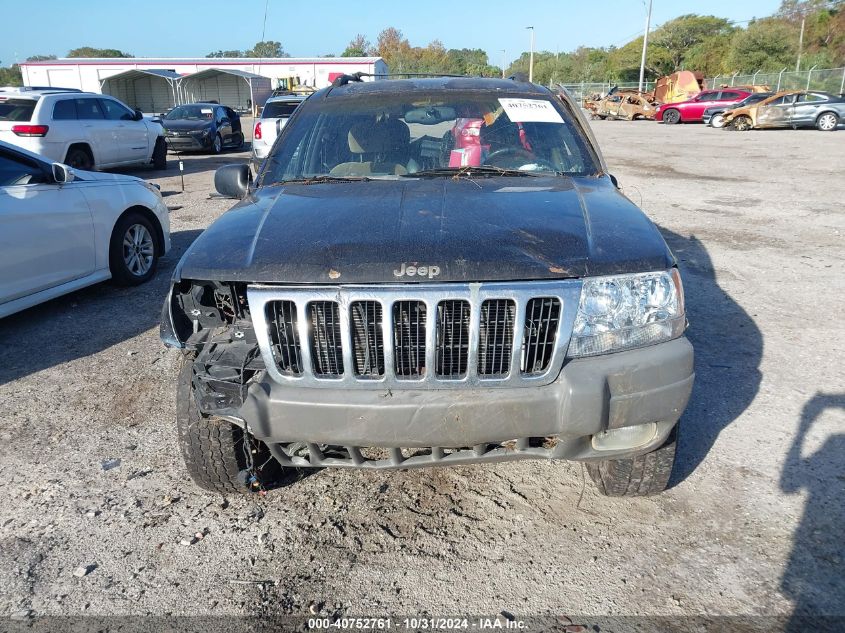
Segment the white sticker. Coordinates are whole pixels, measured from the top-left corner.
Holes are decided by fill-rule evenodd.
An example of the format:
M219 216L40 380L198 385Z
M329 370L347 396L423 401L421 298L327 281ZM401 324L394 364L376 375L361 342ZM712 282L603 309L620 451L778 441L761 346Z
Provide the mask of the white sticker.
M560 113L556 110L551 102L547 100L514 98L500 98L498 99L512 123L535 122L564 123Z
M209 108L201 108L201 113L206 114L212 114L213 112L213 110Z

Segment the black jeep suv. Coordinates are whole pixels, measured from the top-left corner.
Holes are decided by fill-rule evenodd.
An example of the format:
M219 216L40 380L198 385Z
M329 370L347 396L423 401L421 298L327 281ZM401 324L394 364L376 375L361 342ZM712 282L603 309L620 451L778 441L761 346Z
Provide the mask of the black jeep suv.
M514 80L448 78L360 82L346 76L308 98L289 121L253 183L247 165L224 166L214 177L219 193L243 199L208 228L185 253L177 268L162 314L162 339L185 355L178 388L178 436L190 475L203 488L222 492L267 486L304 467L404 468L539 458L583 460L600 491L609 495L642 495L665 489L673 466L678 424L693 384L693 351L685 336L684 294L675 259L653 223L617 189L578 105L565 93Z

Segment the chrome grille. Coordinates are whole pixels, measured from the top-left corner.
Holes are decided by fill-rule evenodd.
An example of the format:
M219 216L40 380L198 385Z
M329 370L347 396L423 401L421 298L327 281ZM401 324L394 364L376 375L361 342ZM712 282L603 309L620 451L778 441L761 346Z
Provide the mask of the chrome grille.
M503 376L509 373L512 352L516 305L514 301L509 299L496 299L484 301L481 307L480 334L478 357L478 375L483 376Z
M247 294L258 340L269 375L278 382L313 387L348 387L382 389L393 385L411 389L445 389L471 386L504 387L553 382L562 367L580 295L580 280L558 281L468 284L422 284L416 285L283 287L264 285L249 286Z
M464 300L449 300L439 302L437 306L437 344L436 371L438 377L449 378L461 378L466 374L469 349L470 303Z
M269 331L274 359L281 372L287 375L299 376L302 371L302 367L299 336L296 328L297 318L296 304L291 301L275 301L266 304L266 313L273 325Z
M310 343L312 356L313 370L316 375L329 377L343 375L344 369L341 340L341 328L338 303L330 301L319 301L308 304L311 329Z
M528 374L541 373L547 369L552 357L555 343L555 334L557 330L560 316L560 301L555 298L548 297L544 298L536 298L529 301L526 308L522 354L521 371Z
M425 374L426 364L426 307L424 302L418 301L396 301L393 306L393 331L395 370L397 378L416 378Z
M351 305L353 360L355 375L363 377L379 377L384 375L384 352L382 326L382 308L380 303L376 301L355 301Z

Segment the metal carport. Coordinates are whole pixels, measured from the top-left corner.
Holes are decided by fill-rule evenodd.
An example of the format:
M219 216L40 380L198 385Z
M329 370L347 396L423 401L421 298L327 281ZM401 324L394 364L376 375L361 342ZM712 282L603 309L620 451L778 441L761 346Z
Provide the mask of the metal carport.
M115 97L130 106L148 114L164 113L174 107L179 101L178 83L182 76L173 71L161 69L144 70L132 69L101 80L101 92Z
M210 101L215 101L241 112L255 112L256 106L262 105L270 95L272 91L270 78L244 71L232 69L213 68L200 71L182 78L180 82L181 97L184 103Z

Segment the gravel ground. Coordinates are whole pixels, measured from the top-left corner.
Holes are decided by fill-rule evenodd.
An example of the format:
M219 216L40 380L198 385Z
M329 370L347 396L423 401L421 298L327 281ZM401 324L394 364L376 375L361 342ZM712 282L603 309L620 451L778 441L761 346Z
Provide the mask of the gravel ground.
M172 210L173 248L152 283L130 290L103 283L0 321L0 491L5 509L0 515L0 614L21 617L43 615L295 615L304 621L311 613L359 615L483 613L609 615L736 615L845 614L844 526L845 522L845 398L843 326L845 199L845 132L785 131L734 133L697 126L599 121L593 125L609 164L624 190L659 225L682 265L698 375L692 401L683 420L679 459L672 489L656 497L628 500L601 498L591 488L579 464L534 462L383 473L326 469L265 497L223 498L203 493L188 480L176 445L174 400L179 354L161 347L157 320L171 270L189 243L232 203L209 197L216 166L247 159L247 153L185 157L185 193L175 170L133 172L159 183Z

